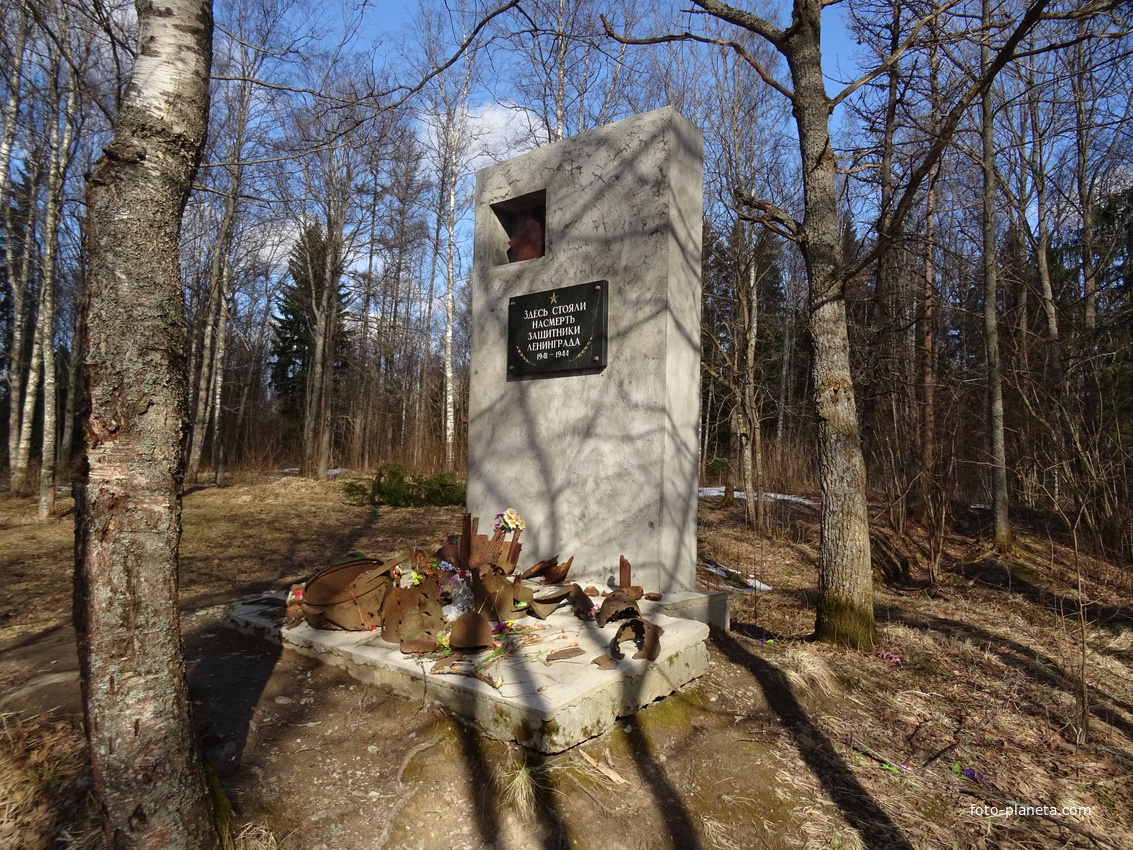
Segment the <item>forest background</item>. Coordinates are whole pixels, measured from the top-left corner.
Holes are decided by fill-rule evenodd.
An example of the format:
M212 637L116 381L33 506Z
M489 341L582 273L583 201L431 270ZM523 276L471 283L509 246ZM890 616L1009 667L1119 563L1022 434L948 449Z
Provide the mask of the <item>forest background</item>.
M757 33L677 4L619 0L527 0L479 25L495 7L428 2L392 17L383 3L217 2L209 141L183 221L182 264L190 394L187 481L222 481L231 470L295 468L320 479L337 467L370 473L396 461L419 473L463 470L467 419L471 190L476 167L638 112L672 103L706 133L701 464L705 481L734 480L749 494L749 521L761 524L761 491L808 492L818 487L812 294L795 224L804 220L798 130L777 82L787 75L786 61ZM824 63L837 165L838 263L843 270L850 362L871 499L899 534L911 518L937 530L937 558L951 504L1053 513L1101 555L1132 557L1133 309L1133 65L1122 3L1034 27L989 89L956 115L948 112L988 65L988 46L1013 26L1024 5L1009 3L858 3L834 6L847 45ZM70 482L84 273L84 179L105 146L132 62L136 20L131 3L37 0L5 6L0 34L3 128L0 138L0 406L11 493L39 496L41 517L52 515L57 486ZM634 46L611 33L668 40ZM922 174L923 153L939 143L940 155ZM779 6L753 9L775 24Z

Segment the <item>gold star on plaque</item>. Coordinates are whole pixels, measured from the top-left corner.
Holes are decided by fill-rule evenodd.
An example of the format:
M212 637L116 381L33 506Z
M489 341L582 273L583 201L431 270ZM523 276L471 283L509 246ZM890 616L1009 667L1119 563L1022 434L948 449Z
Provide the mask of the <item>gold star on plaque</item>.
M553 304L557 304L557 292L552 292L551 296L550 297L550 303Z

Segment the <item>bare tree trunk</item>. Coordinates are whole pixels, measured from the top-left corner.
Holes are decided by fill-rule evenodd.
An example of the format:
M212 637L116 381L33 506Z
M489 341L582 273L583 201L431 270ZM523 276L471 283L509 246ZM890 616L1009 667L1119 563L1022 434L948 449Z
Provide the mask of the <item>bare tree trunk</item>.
M225 209L214 246L210 277L212 281L200 347L200 365L195 392L190 390L190 399L195 398L194 412L190 437L190 449L186 472L186 481L197 482L201 458L209 420L212 413L212 385L216 382L214 348L215 338L225 330L216 323L223 324L226 316L228 272L227 252L231 239L231 227L235 212L234 185L225 199Z
M54 512L57 441L57 386L53 328L54 322L54 286L59 220L63 204L64 176L69 163L71 141L77 104L77 86L73 80L69 87L64 115L55 117L51 126L49 147L51 151L47 189L47 205L45 219L40 312L44 319L43 371L44 379L44 407L38 509L38 519L45 520Z
M338 327L339 291L339 279L341 272L342 244L342 221L332 221L328 216L327 224L326 251L324 259L324 288L321 307L317 314L316 348L321 356L316 356L316 368L312 377L317 386L315 402L316 419L314 469L316 478L321 481L326 480L330 465L333 424L332 419L332 395L334 378L336 334Z
M90 267L84 364L83 470L76 491L75 599L74 612L91 767L106 847L198 850L218 846L218 836L188 700L177 600L177 577L185 416L185 335L178 249L181 214L201 154L207 122L212 20L210 0L165 0L160 6L137 0L139 39L137 58L111 141L89 179L87 198Z
M14 274L16 267L15 239L11 237L15 231L13 206L10 202L11 180L11 156L22 93L22 65L30 23L28 8L25 4L20 4L11 66L8 72L10 77L8 100L5 105L0 133L0 206L3 210L5 234L5 257L9 285L12 295L12 344L7 376L9 391L9 408L8 459L10 476L14 475L20 429L21 395L24 373L23 369L25 278Z
M766 527L763 491L761 421L757 404L756 343L758 328L759 301L757 267L757 253L753 234L749 242L749 258L746 305L744 370L742 394L747 439L744 443L744 475L748 523L760 531Z
M215 462L224 454L219 450L218 445L222 438L222 421L223 415L222 402L225 372L227 333L229 316L227 292L229 285L228 277L231 272L226 265L223 273L225 277L223 288L225 299L220 306L212 372L212 379L210 389L211 401L209 406L210 414L206 421L206 425L211 420L213 428L213 452L212 450L214 483L218 483L219 473Z
M795 85L795 113L803 170L805 259L810 287L810 332L813 345L812 369L818 421L818 464L822 502L819 565L819 597L816 614L815 638L820 641L861 648L873 647L878 641L873 609L872 574L866 492L866 477L849 357L849 346L836 193L836 160L829 137L829 101L825 91L820 52L820 18L822 4L817 0L796 0L794 25L784 38L783 47Z
M444 405L444 431L445 469L450 471L454 468L455 416L453 356L453 336L455 317L455 269L456 251L455 238L456 198L455 163L451 163L447 212L446 281L445 306L446 322L444 340L444 378L445 384ZM452 145L452 158L455 159L457 153L456 146Z
M1002 372L999 348L997 313L997 249L995 229L996 180L994 154L994 119L991 86L982 95L981 120L983 187L983 236L984 320L987 372L988 420L992 478L992 493L995 545L1003 549L1010 545L1011 531L1009 522ZM981 50L983 68L987 67L990 60L990 1L984 0L983 8L985 35Z
M213 370L212 405L213 440L212 453L213 477L214 484L219 486L223 479L223 464L226 453L224 442L224 414L222 402L225 373L227 333L229 314L227 298L221 307ZM229 282L226 278L229 273L226 265L225 273L226 277L224 289L227 291Z
M44 356L45 319L49 319L42 308L43 295L41 291L40 303L32 338L32 350L26 373L26 385L22 409L19 421L15 459L10 472L10 489L12 494L18 497L30 496L32 492L30 474L31 453L34 416L37 404Z

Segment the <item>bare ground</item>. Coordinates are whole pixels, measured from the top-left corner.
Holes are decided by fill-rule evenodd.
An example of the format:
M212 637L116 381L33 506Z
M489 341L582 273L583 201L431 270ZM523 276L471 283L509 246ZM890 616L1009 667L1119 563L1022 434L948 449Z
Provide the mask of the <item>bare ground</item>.
M244 848L540 848L1099 847L1133 847L1133 612L1129 570L1078 555L1053 532L1025 529L1012 552L997 558L979 537L979 514L956 518L937 587L925 586L916 528L903 540L878 526L889 550L908 558L912 574L902 585L877 587L877 613L885 643L871 654L808 644L816 586L817 510L805 504L776 502L767 535L744 529L741 508L702 499L699 536L702 556L743 571L777 589L768 593L733 592L733 632L711 636L711 670L685 691L625 719L608 734L557 756L541 757L492 740L435 707L355 682L344 673L228 630L222 623L232 602L249 592L285 587L352 549L379 555L408 543L432 546L459 529L459 511L439 509L370 510L345 503L340 486L284 477L192 491L186 495L182 569L182 612L190 685L202 746L237 808ZM36 523L33 504L0 497L0 701L5 737L0 743L0 848L98 845L82 746L75 652L70 622L71 519ZM1083 728L1081 672L1085 664L1089 728ZM1080 638L1079 598L1085 599L1085 649Z

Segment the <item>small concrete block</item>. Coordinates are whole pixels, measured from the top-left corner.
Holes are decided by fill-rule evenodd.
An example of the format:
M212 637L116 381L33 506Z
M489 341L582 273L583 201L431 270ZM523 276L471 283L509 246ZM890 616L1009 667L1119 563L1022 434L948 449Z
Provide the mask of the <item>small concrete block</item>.
M695 620L726 631L730 630L730 617L729 598L726 592L685 591L665 594L660 601L640 600L638 604L642 615L652 621L657 616L663 616Z
M480 668L482 675L501 682L498 689L471 676L429 673L436 659L403 655L397 646L383 641L377 632L316 631L304 622L291 629L282 629L282 607L277 597L253 597L236 604L228 620L230 626L343 668L360 681L391 687L396 693L415 699L426 698L475 721L490 738L515 741L548 754L565 750L611 728L618 719L670 694L705 673L708 667L707 624L651 613L646 618L663 628L660 657L653 662L631 658L636 649L632 641L620 645L625 655L614 670L601 670L591 661L607 653L618 624L614 622L601 629L592 621L580 621L566 606L553 614L536 633L541 639ZM574 645L584 650L580 656L547 662L548 653ZM527 617L518 623L533 626L541 622Z

